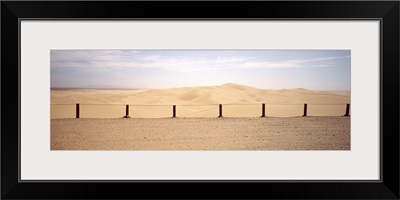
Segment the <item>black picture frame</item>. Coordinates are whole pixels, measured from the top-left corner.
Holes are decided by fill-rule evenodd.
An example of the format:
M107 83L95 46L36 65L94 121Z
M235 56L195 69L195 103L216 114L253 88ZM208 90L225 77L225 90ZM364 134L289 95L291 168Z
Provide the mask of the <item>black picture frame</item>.
M237 199L249 199L253 198L270 199L399 199L399 13L400 3L396 1L254 1L247 2L237 1L204 1L200 2L178 1L173 2L157 1L58 1L1 1L1 94L1 199L151 199L177 198L194 199L214 198ZM60 20L99 19L123 19L213 20L218 19L229 20L306 19L316 20L325 19L345 20L352 19L381 19L381 120L381 181L235 181L177 181L101 182L91 181L19 182L19 162L20 102L20 96L19 54L20 50L19 35L20 19L56 19Z

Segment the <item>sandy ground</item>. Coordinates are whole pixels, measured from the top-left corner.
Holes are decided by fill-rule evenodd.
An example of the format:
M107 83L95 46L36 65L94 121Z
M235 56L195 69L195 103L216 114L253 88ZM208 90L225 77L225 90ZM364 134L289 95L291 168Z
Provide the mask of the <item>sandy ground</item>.
M51 150L350 150L350 117L309 117L265 118L224 118L168 118L148 119L144 118L116 119L51 119Z
M313 116L344 116L346 109L346 104L350 102L350 92L315 91L303 89L292 89L272 90L262 89L230 83L219 86L193 87L162 89L134 90L96 90L90 89L68 90L51 90L51 119L70 118L75 118L75 107L78 102L80 105L80 118L118 118L125 115L125 105L129 104L130 113L130 117L137 118L163 118L172 116L172 105L176 105L177 113L177 117L217 117L219 112L218 105L223 103L223 115L227 117L257 117L261 116L261 109L262 103L266 103L266 116L279 117L303 116L303 103L308 103L308 115Z
M350 102L350 92L314 91L300 88L296 89L268 90L230 83L218 86L136 90L97 90L89 89L67 90L51 90L51 150L58 150L169 150L343 150L350 150L350 117L343 117L346 111L346 104ZM80 103L80 119L75 119L76 103ZM308 117L302 117L304 103L308 104ZM125 108L129 104L129 119L123 119ZM262 118L262 103L266 104L266 118ZM219 114L219 104L223 104L222 108L223 118L217 118ZM176 118L172 118L173 109L172 105L176 105Z

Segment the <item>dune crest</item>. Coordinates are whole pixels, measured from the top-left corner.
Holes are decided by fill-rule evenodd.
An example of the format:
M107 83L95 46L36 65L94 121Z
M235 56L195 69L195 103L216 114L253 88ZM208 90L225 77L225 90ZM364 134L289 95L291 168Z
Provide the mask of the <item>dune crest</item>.
M338 104L350 102L350 95L343 92L314 91L302 88L274 90L266 89L261 89L249 86L230 83L217 86L212 86L190 87L162 89L134 90L64 90L61 91L51 90L51 104L58 104L78 103L87 104L160 104L164 105L177 104L223 104L246 103L293 104L300 104L304 103L317 104Z

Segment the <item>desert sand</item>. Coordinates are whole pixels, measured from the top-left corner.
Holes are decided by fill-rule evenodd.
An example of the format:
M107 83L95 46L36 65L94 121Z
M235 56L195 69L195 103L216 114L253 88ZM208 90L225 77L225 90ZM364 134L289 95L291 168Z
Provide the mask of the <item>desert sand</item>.
M350 102L350 94L346 92L315 91L304 89L293 89L271 90L262 89L230 83L219 86L175 88L167 89L129 90L100 90L88 89L66 90L51 90L51 119L64 118L75 118L75 104L80 103L80 118L119 118L125 116L125 105L129 103L129 116L133 118L163 118L172 116L172 105L176 105L176 117L215 117L219 115L219 104L223 104L223 117L257 117L261 116L261 107L262 103L266 103L266 116L276 117L303 116L303 104L308 103L308 116L341 116L345 114L346 108L346 104Z
M289 117L287 118L174 118L152 119L143 118L121 119L53 119L51 123L51 150L350 150L350 117Z
M268 90L230 83L221 86L136 90L103 90L87 89L65 90L51 90L51 150L350 150L350 117L344 117L347 103L350 103L350 92L315 91L304 89L294 89ZM80 103L80 119L75 119L75 109L76 103ZM303 103L308 103L308 116L303 118ZM261 117L263 103L266 103L266 117ZM129 105L129 118L124 118L126 105ZM176 105L176 118L172 118L172 105ZM223 117L219 118L219 104L222 104Z

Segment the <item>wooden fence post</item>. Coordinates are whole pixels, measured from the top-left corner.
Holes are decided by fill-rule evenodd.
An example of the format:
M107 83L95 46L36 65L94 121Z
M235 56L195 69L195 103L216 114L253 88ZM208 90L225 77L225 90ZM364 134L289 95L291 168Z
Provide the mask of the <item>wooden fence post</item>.
M304 104L304 112L303 116L307 116L307 104Z
M173 116L175 119L176 115L176 105L173 105Z
M76 118L80 118L80 111L79 104L76 104Z
M262 116L260 117L266 117L265 114L265 103L263 103L262 106Z
M129 105L126 105L126 116L125 114L124 118L130 118L129 113Z
M219 104L219 117L223 117L222 114L222 104Z
M349 114L350 108L350 104L347 104L346 107L346 112L344 116L351 116Z

